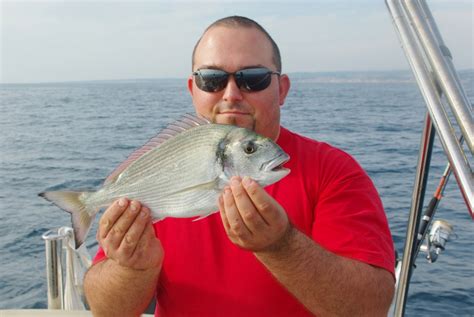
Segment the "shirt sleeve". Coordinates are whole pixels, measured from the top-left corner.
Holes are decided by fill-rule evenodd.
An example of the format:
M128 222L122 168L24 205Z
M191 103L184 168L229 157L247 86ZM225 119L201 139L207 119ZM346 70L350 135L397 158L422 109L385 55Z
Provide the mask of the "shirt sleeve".
M339 255L361 261L385 269L394 274L395 266L395 258L393 242L382 203L375 187L367 174L351 156L340 150L333 148L323 159L324 169L320 169L320 188L317 202L315 206L312 233L313 239L328 250Z

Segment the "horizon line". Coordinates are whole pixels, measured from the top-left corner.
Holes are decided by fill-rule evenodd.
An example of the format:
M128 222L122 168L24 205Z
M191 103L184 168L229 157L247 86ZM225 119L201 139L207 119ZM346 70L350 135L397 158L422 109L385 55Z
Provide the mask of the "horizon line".
M20 82L1 82L0 80L0 85L30 85L53 84L62 84L85 83L114 82L134 81L132 82L144 81L169 80L186 80L186 77L150 77L148 78L132 78L110 79L81 79L75 80L53 81L42 81ZM294 74L325 74L348 73L374 73L407 72L411 73L411 69L405 69L379 70L348 70L326 71L300 71L286 72L285 74L291 75ZM470 71L474 71L474 68L464 68L456 70L458 72Z

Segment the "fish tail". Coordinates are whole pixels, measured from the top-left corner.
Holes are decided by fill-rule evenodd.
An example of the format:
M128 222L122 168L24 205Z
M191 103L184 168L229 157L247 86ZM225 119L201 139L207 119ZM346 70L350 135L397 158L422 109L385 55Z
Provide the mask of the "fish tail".
M74 230L75 246L77 250L83 243L91 227L92 222L98 210L89 210L87 206L81 201L80 197L91 194L90 192L59 191L52 191L48 192L43 192L38 195L42 197L56 205L67 212L71 214L72 225Z

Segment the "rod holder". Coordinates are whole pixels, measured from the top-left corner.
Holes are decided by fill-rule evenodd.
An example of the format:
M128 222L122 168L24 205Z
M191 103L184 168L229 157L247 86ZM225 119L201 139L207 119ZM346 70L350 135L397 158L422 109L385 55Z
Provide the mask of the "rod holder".
M60 228L50 230L44 233L42 237L45 242L46 262L47 285L48 305L48 309L63 309L64 298L63 289L63 270L62 266L63 252L63 243L65 238L67 238L67 233L60 233Z

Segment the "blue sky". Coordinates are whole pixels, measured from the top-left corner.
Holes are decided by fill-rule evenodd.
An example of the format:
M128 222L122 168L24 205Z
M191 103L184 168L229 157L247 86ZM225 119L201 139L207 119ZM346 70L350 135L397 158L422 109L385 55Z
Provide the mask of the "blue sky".
M247 16L256 20L266 28L279 45L282 52L284 72L319 71L360 71L409 69L383 0L321 1L141 1L26 1L0 0L1 19L0 26L0 83L22 82L39 82L114 79L187 77L191 69L190 56L194 45L204 28L216 19L234 14ZM434 0L428 2L446 43L453 53L455 65L461 69L474 68L473 1L461 0Z

